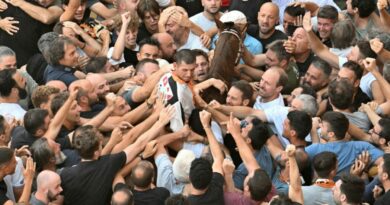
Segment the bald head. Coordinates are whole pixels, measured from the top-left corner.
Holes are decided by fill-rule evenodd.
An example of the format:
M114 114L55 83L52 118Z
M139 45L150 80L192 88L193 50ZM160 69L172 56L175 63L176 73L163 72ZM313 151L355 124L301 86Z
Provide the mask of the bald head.
M61 81L57 80L51 80L53 81L49 81L45 84L48 86L54 87L59 89L61 93L62 92L63 92L67 90L67 87L65 83Z
M136 165L132 171L131 178L131 179L136 187L143 188L147 188L152 184L154 173L154 169L152 164L148 161L143 160Z
M71 83L69 87L69 90L73 90L77 88L79 91L77 96L77 100L80 106L80 101L82 97L87 97L88 99L88 104L91 105L94 103L96 103L98 100L97 95L95 91L94 87L90 81L85 79L80 79L82 80L77 80Z
M55 172L48 170L44 170L38 174L37 179L37 189L40 190L45 189L49 189L53 184L60 183L61 181L60 176Z
M161 56L162 58L167 60L171 62L176 51L176 45L175 45L173 37L170 34L166 33L157 33L152 36L152 37L156 39L159 43L160 44Z
M105 96L110 90L107 80L100 74L97 74L91 73L86 76L86 80L87 80L91 83L95 90L96 95L97 95L100 100L103 100Z
M276 4L269 2L267 2L262 5L259 11L258 16L258 20L261 34L266 35L270 35L274 32L275 28L275 27L279 22L279 8Z

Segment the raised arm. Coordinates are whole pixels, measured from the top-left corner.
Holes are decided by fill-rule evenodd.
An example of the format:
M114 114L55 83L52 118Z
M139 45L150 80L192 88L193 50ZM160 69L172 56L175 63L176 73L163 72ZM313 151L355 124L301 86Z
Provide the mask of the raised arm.
M123 54L125 46L126 31L129 24L131 20L131 16L129 12L126 12L121 15L122 22L122 26L121 27L120 32L114 46L114 49L111 57L112 59L117 61L120 60Z
M26 167L23 174L24 176L24 186L22 194L18 201L20 203L29 204L30 197L31 193L32 185L34 179L36 167L36 165L32 158L30 157L28 157L26 163ZM11 204L13 204L12 202Z
M108 8L103 4L100 2L98 2L94 4L90 7L90 10L97 14L105 19L111 18L112 17L116 15L118 11L114 8Z
M390 16L387 10L388 6L388 0L378 0L377 2L377 6L379 13L380 17L380 21L383 25L387 31L388 33L390 29ZM374 14L376 13L374 12L373 12Z
M253 55L249 52L245 46L244 47L243 46L244 50L242 57L242 58L246 64L252 67L257 67L265 65L266 55L264 54Z
M68 4L65 9L65 10L61 15L59 20L60 22L69 21L74 19L74 16L77 10L80 5L81 0L69 0Z
M290 178L289 191L289 198L293 201L302 204L304 203L303 196L301 181L299 170L295 156L295 153L296 149L294 145L290 144L291 145L287 145L286 150L287 156L288 154L289 164L289 174Z
M142 86L134 91L131 97L134 102L142 102L146 100L151 94L153 90L156 86L162 76L166 73L170 71L171 70L160 68L160 70L159 70L148 77Z
M339 68L339 57L331 52L329 50L320 40L313 31L312 28L311 20L311 16L310 12L306 12L306 13L303 19L303 27L307 33L308 38L311 46L311 48L316 55L322 59L328 62L331 66L335 68Z
M237 118L233 118L233 114L230 114L230 118L228 124L227 123L227 128L230 134L231 134L235 141L241 158L244 164L247 169L249 174L254 172L257 169L261 168L257 161L256 160L252 152L247 143L246 143L241 135L240 122Z
M206 133L209 143L209 145L214 161L212 166L213 172L217 172L223 175L223 170L222 165L224 158L223 153L220 146L213 133L210 125L211 119L211 115L209 112L205 111L201 111L199 114L202 125Z
M152 128L147 131L138 138L135 142L124 149L124 151L126 154L126 163L133 160L138 154L144 148L146 144L157 136L162 128L167 124L174 115L175 113L175 108L171 106L168 106L162 110L159 116L159 120L152 126Z
M256 116L264 122L267 122L267 118L263 110L259 110L255 109L245 106L236 106L218 105L220 104L215 101L212 101L210 106L226 114L230 114L230 112L232 112L234 116L240 118L244 118L250 115Z
M38 21L42 22L41 23L49 25L55 23L60 17L63 12L63 11L60 7L55 5L50 7L46 8L40 6L34 5L24 0L7 0L5 1L9 3L16 7L18 7L25 12L30 16Z
M43 137L48 138L55 140L58 134L67 115L68 110L69 111L72 104L76 99L76 98L78 91L79 90L71 90L68 98L58 111L51 121L47 130Z

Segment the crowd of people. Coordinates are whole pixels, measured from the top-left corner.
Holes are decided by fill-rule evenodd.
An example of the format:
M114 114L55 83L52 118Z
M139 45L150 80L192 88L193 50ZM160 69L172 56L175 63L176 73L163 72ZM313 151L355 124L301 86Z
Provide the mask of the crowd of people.
M0 0L0 204L65 205L283 205L295 204L320 205L390 204L390 89L390 0L345 0L345 8L331 0L296 1L290 0L35 0ZM236 64L228 74L233 80L228 82L220 76L211 77L210 70L219 69L216 60L222 57L213 50L222 45L223 29L228 27L230 35L239 40ZM216 88L227 99L207 101L205 97L209 88Z

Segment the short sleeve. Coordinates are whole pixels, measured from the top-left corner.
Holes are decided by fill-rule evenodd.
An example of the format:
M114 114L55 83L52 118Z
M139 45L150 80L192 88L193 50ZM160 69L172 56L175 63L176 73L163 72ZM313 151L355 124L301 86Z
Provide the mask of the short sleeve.
M344 66L342 65L348 61L348 59L344 57L340 57L338 58L339 62L339 67L340 69Z
M122 54L121 59L119 60L113 60L112 57L114 49L114 47L110 47L112 48L109 48L107 55L107 59L108 58L110 63L113 65L118 65L125 62L125 59L123 53Z
M22 159L18 157L16 157L17 163L15 171L13 175L12 176L12 186L15 187L20 187L24 185L24 177L23 173L24 169Z
M166 154L162 154L158 156L157 156L156 160L157 172L157 184L155 184L159 187L164 187L170 190L173 185L175 178L174 180L173 172L172 163L170 160L168 155Z

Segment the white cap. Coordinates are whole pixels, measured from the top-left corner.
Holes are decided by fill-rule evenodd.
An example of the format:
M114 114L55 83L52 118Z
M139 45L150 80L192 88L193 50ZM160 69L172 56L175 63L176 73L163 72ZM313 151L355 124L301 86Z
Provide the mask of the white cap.
M234 10L223 14L220 19L220 21L224 23L231 22L235 23L236 24L245 24L247 23L247 19L245 15L241 12L236 10Z

